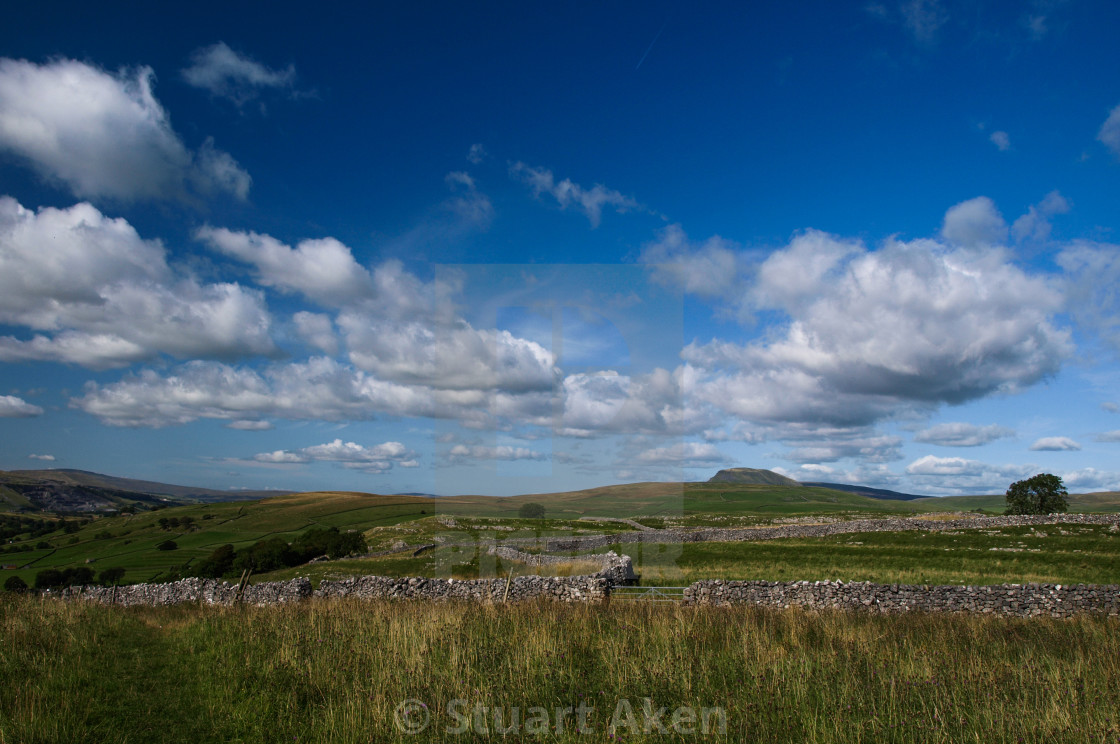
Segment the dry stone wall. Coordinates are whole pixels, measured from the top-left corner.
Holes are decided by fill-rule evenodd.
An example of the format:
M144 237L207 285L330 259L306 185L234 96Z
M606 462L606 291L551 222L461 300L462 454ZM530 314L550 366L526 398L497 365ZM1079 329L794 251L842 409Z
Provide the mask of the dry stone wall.
M627 555L619 555L612 551L602 554L571 556L562 556L527 553L508 546L491 546L488 550L488 554L525 563L531 566L558 565L579 561L600 562L601 570L594 575L607 579L613 585L623 585L637 583L638 577L633 570L632 559Z
M336 581L322 581L314 596L323 597L350 597L364 599L404 599L409 598L442 601L454 600L488 602L515 601L543 598L564 602L582 602L606 599L610 591L610 581L600 576L554 577L524 576L508 579L479 579L471 580L412 578L397 578L377 576L362 576Z
M725 606L744 604L780 608L799 606L816 609L838 609L868 611L881 613L924 612L963 612L1027 617L1033 616L1070 617L1084 612L1120 616L1120 585L1096 585L1010 584L987 586L925 586L876 584L869 582L783 582L714 580L697 582L684 589L684 604Z
M628 532L606 535L519 541L525 544L539 545L546 552L591 550L621 543L661 543L754 541L784 538L808 538L851 533L911 531L931 531L1051 525L1120 525L1120 514L1054 514L1044 515L981 517L967 517L951 519L903 518L860 519L812 525L788 525L740 528L709 528L693 530L671 529ZM519 542L511 540L507 544Z
M453 580L365 576L336 581L323 580L314 592L307 578L249 585L239 592L238 585L211 579L190 578L162 584L140 584L116 587L72 587L46 596L128 606L156 606L184 604L230 605L240 603L263 605L299 601L313 597L352 597L366 599L410 598L436 600L489 601L513 601L542 598L566 602L583 602L605 599L610 593L610 579L598 575L567 577L518 576L508 583L505 579Z
M312 596L311 583L306 577L282 582L268 582L246 586L239 591L239 585L213 579L187 578L179 581L157 584L139 584L113 587L88 586L67 588L56 594L65 599L77 599L128 606L139 605L153 606L192 603L216 605L229 605L241 602L257 605L271 604L298 601Z

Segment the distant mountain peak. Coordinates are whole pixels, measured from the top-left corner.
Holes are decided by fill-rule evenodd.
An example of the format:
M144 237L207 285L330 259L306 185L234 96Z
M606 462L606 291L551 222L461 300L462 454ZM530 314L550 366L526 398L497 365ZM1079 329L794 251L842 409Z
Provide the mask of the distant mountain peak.
M716 475L709 479L709 483L730 483L786 486L791 487L797 487L803 485L799 482L769 470L739 467L720 470Z

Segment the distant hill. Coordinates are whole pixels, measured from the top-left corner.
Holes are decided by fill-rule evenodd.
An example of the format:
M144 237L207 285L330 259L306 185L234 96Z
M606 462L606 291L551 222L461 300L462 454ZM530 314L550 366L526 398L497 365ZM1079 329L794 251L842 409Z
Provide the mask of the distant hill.
M799 482L769 470L739 467L721 470L707 482L712 483L726 483L768 485L795 487L803 485Z
M902 493L884 489L879 489L862 486L824 482L801 482L804 486L825 488L857 494L877 499L896 500L906 501L925 498L926 496Z
M227 501L253 500L288 493L277 491L224 491L123 478L74 469L30 470L0 471L0 507L20 511L83 512L115 511L130 505L145 508L156 506L172 506L187 503L209 503Z

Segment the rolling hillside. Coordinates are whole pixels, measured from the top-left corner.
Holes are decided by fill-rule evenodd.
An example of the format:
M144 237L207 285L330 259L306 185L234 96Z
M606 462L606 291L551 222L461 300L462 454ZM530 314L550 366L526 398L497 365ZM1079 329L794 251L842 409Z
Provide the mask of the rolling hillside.
M69 469L0 471L0 507L14 511L97 512L118 510L131 505L141 508L150 508L154 506L172 506L184 503L204 503L258 499L285 493L269 491L223 491L116 477L86 471Z
M936 510L935 506L914 507L911 502L891 501L833 490L800 486L729 483L711 483L649 482L600 487L576 491L507 497L469 496L439 498L436 505L441 513L466 516L514 517L522 504L539 503L545 506L549 518L661 516L674 517L701 514L775 516L841 512L894 513L910 514L915 512Z
M0 562L19 568L3 572L3 576L18 575L30 584L39 569L88 565L96 571L111 567L125 567L128 582L154 579L169 568L204 558L220 545L231 543L238 549L270 536L292 538L310 527L337 527L342 531L400 524L433 514L433 499L344 492L316 492L283 495L253 502L217 503L180 506L157 511L96 518L73 533L59 532L9 545ZM155 547L168 539L178 546L173 550L160 550ZM160 525L174 519L177 525L167 528ZM24 546L34 549L16 552L11 549Z

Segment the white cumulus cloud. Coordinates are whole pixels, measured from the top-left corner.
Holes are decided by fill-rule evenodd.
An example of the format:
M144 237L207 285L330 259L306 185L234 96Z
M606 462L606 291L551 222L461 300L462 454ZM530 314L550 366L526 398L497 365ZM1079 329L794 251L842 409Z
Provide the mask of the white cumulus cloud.
M1057 191L1052 191L1039 203L1030 207L1027 213L1016 219L1011 228L1012 234L1015 240L1021 243L1025 241L1043 242L1049 239L1051 230L1050 218L1056 215L1068 213L1070 209L1070 203Z
M1115 290L1120 284L1120 245L1075 240L1058 254L1056 261L1064 271L1065 292L1069 309L1081 331L1097 334L1101 340L1120 353L1120 294Z
M16 396L6 395L0 395L0 418L19 418L32 417L42 415L44 411L41 407L28 403L24 400Z
M146 66L113 74L76 60L61 59L44 64L0 58L0 147L22 158L47 180L66 184L75 195L84 198L110 198L126 201L145 199L180 199L223 192L245 199L252 179L230 155L215 148L211 139L193 153L172 129L169 116L153 95L153 70Z
M641 261L650 264L654 281L703 297L714 297L726 295L739 281L738 257L731 243L716 235L698 244L691 242L679 224L673 224L661 230L656 240L643 246Z
M469 445L459 444L452 447L447 453L447 458L453 462L466 462L484 460L498 460L507 461L526 460L539 461L548 459L546 454L528 448L505 445L488 446L484 445Z
M969 247L1001 244L1006 240L1008 227L991 198L981 196L960 203L950 208L945 214L941 234L943 238L953 244Z
M232 283L204 284L174 271L167 263L164 247L157 241L143 240L126 220L107 217L86 202L65 209L45 208L33 213L9 197L0 197L0 323L28 328L37 333L30 339L0 336L0 361L43 360L74 363L96 369L124 366L165 353L180 358L225 358L274 353L270 317L260 292Z
M760 340L744 345L722 341L689 344L681 354L695 377L694 395L716 408L746 421L822 423L838 426L863 426L905 409L927 409L943 403L960 403L996 392L1017 390L1056 372L1071 348L1068 332L1055 327L1050 317L1062 307L1062 296L1046 279L1029 275L1004 259L1003 250L956 250L932 241L890 242L876 251L820 234L810 234L771 256L760 269L751 299L760 310L782 310L789 318ZM820 247L817 251L803 248L804 240ZM817 262L796 259L820 253Z
M1036 440L1029 448L1032 451L1080 451L1081 445L1075 441L1067 437L1044 437Z
M253 266L257 283L283 291L301 293L310 299L326 306L340 306L373 296L373 280L368 270L358 264L349 248L333 238L305 240L293 248L268 235L205 226L195 231L195 237L216 251Z
M983 426L960 422L950 422L935 425L915 434L913 441L951 447L973 447L980 446L1002 438L1012 437L1016 433L1012 430L995 424Z
M374 473L382 473L389 472L395 464L404 467L415 467L417 454L399 442L392 441L370 446L335 439L331 442L302 448L294 451L282 450L256 454L253 459L257 462L283 464L301 464L313 462L341 462L343 467Z
M707 467L727 462L729 458L715 446L711 444L692 442L681 442L665 447L659 447L647 449L639 453L635 459L642 464L655 466L662 465L684 467Z

